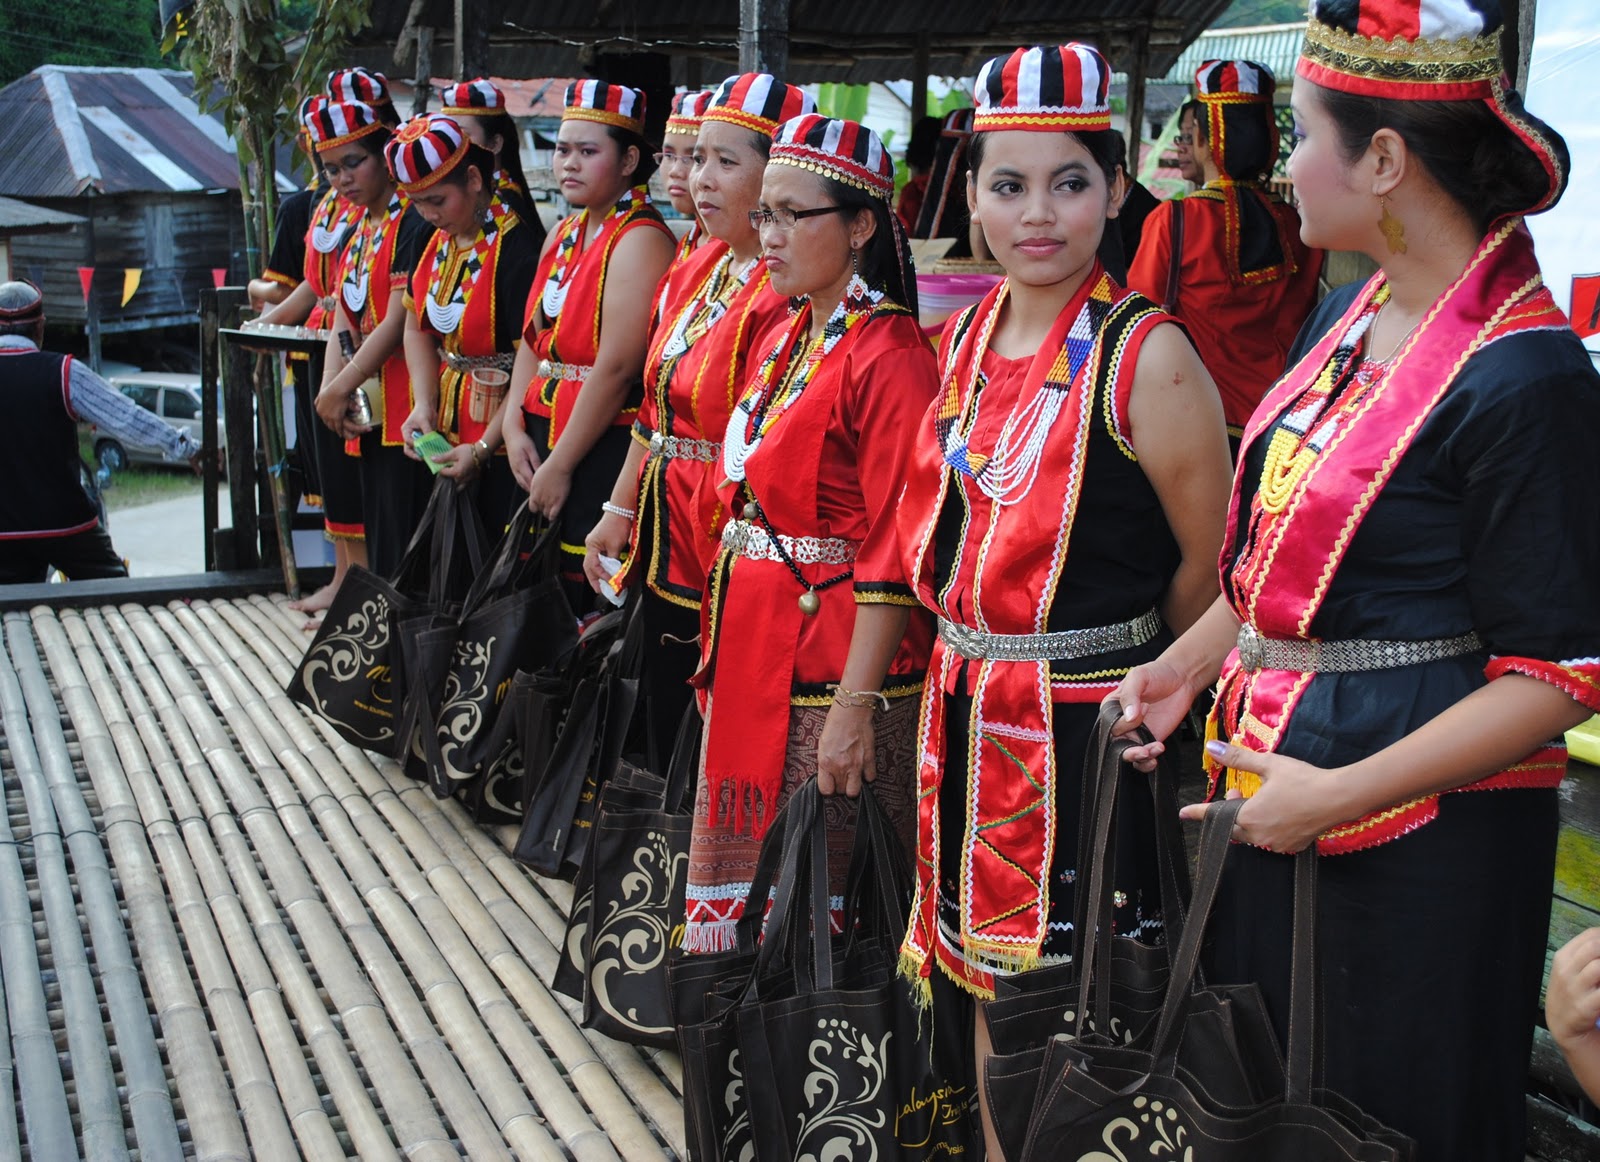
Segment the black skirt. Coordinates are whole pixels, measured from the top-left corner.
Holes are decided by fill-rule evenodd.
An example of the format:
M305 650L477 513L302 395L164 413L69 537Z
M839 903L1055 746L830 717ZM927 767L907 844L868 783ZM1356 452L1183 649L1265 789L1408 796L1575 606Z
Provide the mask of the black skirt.
M1322 1083L1420 1144L1417 1162L1521 1162L1525 1155L1524 1090L1547 939L1558 820L1556 792L1546 789L1466 792L1443 795L1438 818L1413 832L1364 851L1319 860L1317 951L1320 974ZM1286 1036L1292 916L1293 858L1238 845L1231 852L1209 933L1208 980L1215 983L1256 982L1261 986L1281 1040Z

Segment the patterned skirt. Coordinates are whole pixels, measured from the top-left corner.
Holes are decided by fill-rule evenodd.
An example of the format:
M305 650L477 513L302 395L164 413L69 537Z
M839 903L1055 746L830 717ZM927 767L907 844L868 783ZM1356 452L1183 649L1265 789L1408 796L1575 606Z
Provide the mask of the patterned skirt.
M706 780L702 777L697 794L688 873L685 949L689 953L732 950L737 920L742 916L762 842L752 832L747 813L744 827L735 829L731 786L713 812ZM919 700L914 693L890 700L890 709L874 711L876 774L872 789L900 838L909 869L916 828L915 771ZM779 807L816 772L817 748L828 711L826 706L791 706ZM850 857L856 810L855 801L840 794L825 799L831 908L837 929Z

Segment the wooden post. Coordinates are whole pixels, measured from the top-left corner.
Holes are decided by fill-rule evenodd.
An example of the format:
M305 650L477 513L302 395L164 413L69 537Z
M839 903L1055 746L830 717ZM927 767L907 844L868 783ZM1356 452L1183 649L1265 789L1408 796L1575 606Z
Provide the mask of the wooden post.
M480 0L463 0L463 29L464 41L462 73L460 79L490 76L490 44L491 22L486 5ZM498 17L493 24L498 25Z
M467 80L466 67L466 47L465 43L466 33L466 0L454 0L454 26L453 30L455 51L454 76L457 81Z
M1508 55L1507 62L1510 66L1515 86L1519 92L1525 92L1527 88L1535 33L1536 0L1514 0L1512 5L1515 10L1515 57Z
M1148 71L1149 53L1149 30L1147 26L1137 33L1132 56L1132 66L1128 72L1128 83L1125 101L1128 143L1128 155L1127 168L1131 177L1139 171L1140 146L1143 139L1146 75Z
M790 0L740 0L739 67L741 72L759 71L783 78L788 70Z
M420 27L416 33L416 68L414 82L414 93L411 114L414 118L426 112L431 98L431 84L435 30L431 27Z
M928 114L928 81L930 48L928 34L924 32L918 34L914 45L911 108L911 131L915 132L917 123Z
M207 287L200 292L199 350L202 400L202 459L204 467L202 498L203 563L206 572L219 569L215 536L219 523L219 508L217 494L217 469L221 450L217 446L217 423L219 412L220 348L219 344L220 312L218 290Z

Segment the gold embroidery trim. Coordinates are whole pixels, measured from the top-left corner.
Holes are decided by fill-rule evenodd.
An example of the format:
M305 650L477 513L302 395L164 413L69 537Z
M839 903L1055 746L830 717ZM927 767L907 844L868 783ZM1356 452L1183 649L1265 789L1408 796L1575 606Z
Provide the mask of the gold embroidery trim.
M1313 19L1308 22L1302 54L1304 59L1348 75L1384 80L1434 84L1454 84L1493 81L1502 73L1499 32L1485 36L1444 40L1420 39L1414 42L1400 38L1385 40L1351 33Z

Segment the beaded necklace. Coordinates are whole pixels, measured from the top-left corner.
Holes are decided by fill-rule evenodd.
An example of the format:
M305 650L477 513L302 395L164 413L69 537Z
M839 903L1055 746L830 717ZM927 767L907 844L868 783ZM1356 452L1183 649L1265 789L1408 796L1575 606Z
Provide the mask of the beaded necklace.
M670 374L670 365L683 355L724 317L737 293L745 286L760 260L760 255L734 269L734 258L731 251L716 263L699 289L676 319L672 330L663 346L661 359L663 373Z
M1252 508L1258 517L1262 513L1281 514L1287 506L1304 476L1335 437L1344 421L1388 371L1389 363L1371 364L1360 356L1365 337L1390 292L1386 285L1375 294L1368 308L1354 321L1312 386L1285 415L1270 439ZM1331 400L1342 393L1344 397L1337 408L1328 407Z
M313 250L325 255L334 253L342 247L351 234L351 227L347 207L336 193L330 190L320 202L310 234L310 243Z
M380 247L376 240L380 230L404 211L405 203L400 194L396 191L392 196L384 216L379 220L370 210L364 214L351 243L346 267L347 273L342 286L342 298L353 316L359 317L368 300L372 264Z
M723 448L724 471L728 481L744 482L746 463L778 420L800 397L821 362L848 332L866 318L883 298L882 292L868 291L863 305L849 306L849 296L841 300L828 319L821 338L807 338L802 357L794 358L802 336L809 332L812 311L809 301L796 314L789 328L765 358L753 384L736 405L729 422ZM780 360L784 365L781 374L776 370Z
M453 236L445 234L434 251L427 281L426 311L430 323L440 335L453 334L458 328L469 297L484 264L484 260L498 238L510 209L496 195L491 201L473 244L469 247L460 247Z
M579 256L579 244L584 235L591 208L586 207L581 213L571 216L562 226L554 261L541 293L541 309L547 321L553 323L559 318L567 293L571 276ZM606 220L626 214L639 204L651 201L645 187L634 187L627 190L608 214ZM597 232L605 226L603 221L597 228Z

